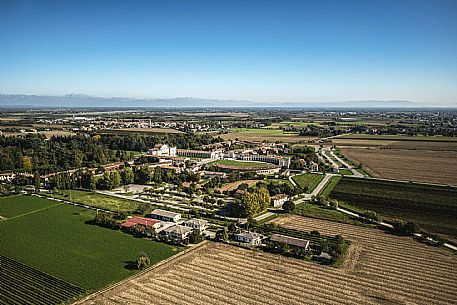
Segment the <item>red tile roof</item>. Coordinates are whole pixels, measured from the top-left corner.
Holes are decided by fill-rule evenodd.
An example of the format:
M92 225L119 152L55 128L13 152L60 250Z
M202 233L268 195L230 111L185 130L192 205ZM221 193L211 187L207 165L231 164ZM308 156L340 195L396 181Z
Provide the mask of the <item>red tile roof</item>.
M122 226L122 228L130 228L138 224L141 225L150 227L157 223L161 222L158 220L148 218L140 217L135 216L135 217L130 218L120 226Z

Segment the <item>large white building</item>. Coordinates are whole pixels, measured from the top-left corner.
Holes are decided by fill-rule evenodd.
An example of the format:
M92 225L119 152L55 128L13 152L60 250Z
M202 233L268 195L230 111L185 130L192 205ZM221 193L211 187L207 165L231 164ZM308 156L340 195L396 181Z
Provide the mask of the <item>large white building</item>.
M171 147L166 144L158 144L153 148L148 150L148 154L150 155L157 156L168 156L173 157L177 155L177 148L175 147Z

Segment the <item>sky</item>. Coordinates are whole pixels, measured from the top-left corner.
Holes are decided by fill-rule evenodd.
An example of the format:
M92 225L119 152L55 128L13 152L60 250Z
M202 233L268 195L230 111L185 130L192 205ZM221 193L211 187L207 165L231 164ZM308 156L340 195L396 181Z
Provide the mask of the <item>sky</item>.
M0 0L0 93L37 94L61 95L75 93L107 97L161 98L188 97L246 100L264 102L329 102L353 100L405 100L432 105L457 105L457 0L402 0L384 1L316 0L286 1L217 0L109 1L40 1Z

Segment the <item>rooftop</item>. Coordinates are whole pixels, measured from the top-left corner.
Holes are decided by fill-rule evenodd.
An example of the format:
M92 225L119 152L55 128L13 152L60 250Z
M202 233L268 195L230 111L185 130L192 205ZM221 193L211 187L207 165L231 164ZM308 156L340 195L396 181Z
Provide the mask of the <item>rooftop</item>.
M121 225L124 228L130 228L136 225L141 225L149 227L152 226L157 223L160 223L160 221L148 218L140 217L135 217L137 216L130 218Z
M151 212L152 215L156 215L164 217L173 218L181 214L165 210L160 209L156 209Z
M287 236L279 234L274 234L270 237L270 241L276 242L283 243L299 247L304 248L306 249L309 245L309 241L307 240Z

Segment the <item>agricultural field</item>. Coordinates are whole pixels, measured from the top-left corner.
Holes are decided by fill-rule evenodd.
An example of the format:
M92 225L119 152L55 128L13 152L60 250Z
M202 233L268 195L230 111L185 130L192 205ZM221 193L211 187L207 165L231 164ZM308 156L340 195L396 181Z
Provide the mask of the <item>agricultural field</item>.
M341 151L344 156L349 159L355 164L362 164L363 169L367 171L372 176L382 178L417 181L418 182L457 185L457 180L456 176L457 170L457 151L416 150L396 149L368 149L342 148Z
M107 210L116 211L121 211L134 212L138 210L139 203L135 201L97 193L88 191L72 190L62 190L56 193L49 194L49 196L56 198L67 200L78 203Z
M311 262L267 253L260 251L256 252L229 245L217 243L209 243L134 279L79 303L83 305L131 303L144 304L300 304L308 303L323 304L452 304L457 296L457 258L453 254L418 243L409 238L404 238L388 235L378 230L295 216L277 218L271 222L303 231L318 230L323 234L332 235L341 234L352 242L345 261L341 268L324 266Z
M241 181L237 181L229 183L228 183L222 186L219 190L223 192L224 191L232 191L237 189L239 185L243 184L244 183L249 184L247 185L252 186L261 180L239 180Z
M324 187L319 194L320 195L326 197L328 197L332 191L334 189L341 179L341 176L332 176L325 186Z
M292 177L292 178L302 189L306 190L307 193L311 193L324 178L326 176L318 174L304 173L306 174L297 175Z
M16 195L14 196L5 197L0 199L0 216L10 219L22 215L26 214L33 213L62 204L55 202L35 197Z
M452 187L418 184L371 179L364 179L347 177L343 177L330 194L330 197L347 203L350 205L360 209L375 211L387 220L397 218L416 222L421 228L431 233L439 233L457 238L457 224L455 221L455 215L457 215L457 188Z
M301 216L321 219L356 225L369 226L373 226L366 223L362 222L357 218L353 216L331 209L327 207L321 207L317 205L308 203L304 203L298 204L293 212L293 214Z
M229 133L220 135L221 139L228 140L237 139L241 141L256 141L260 142L265 141L276 142L276 141L288 143L305 142L316 139L315 137L307 137L301 136L297 133L290 133L284 132L280 129L269 128L271 129L251 128L240 128L238 129L232 129Z
M13 199L21 210L25 211L21 203L28 202L38 209L31 214L30 209L23 214L16 213L15 218L0 221L0 255L4 256L26 265L88 291L95 291L136 273L128 268L142 251L148 255L153 264L176 254L181 248L171 246L146 239L136 238L119 230L113 230L104 228L91 224L97 212L66 204L55 205L54 201L28 196L18 196ZM12 198L1 198L0 207L5 203L10 204ZM49 208L43 209L35 201L42 203L48 201Z
M59 304L73 300L85 292L82 288L76 286L25 265L4 256L0 255L0 304L16 305L35 304Z

